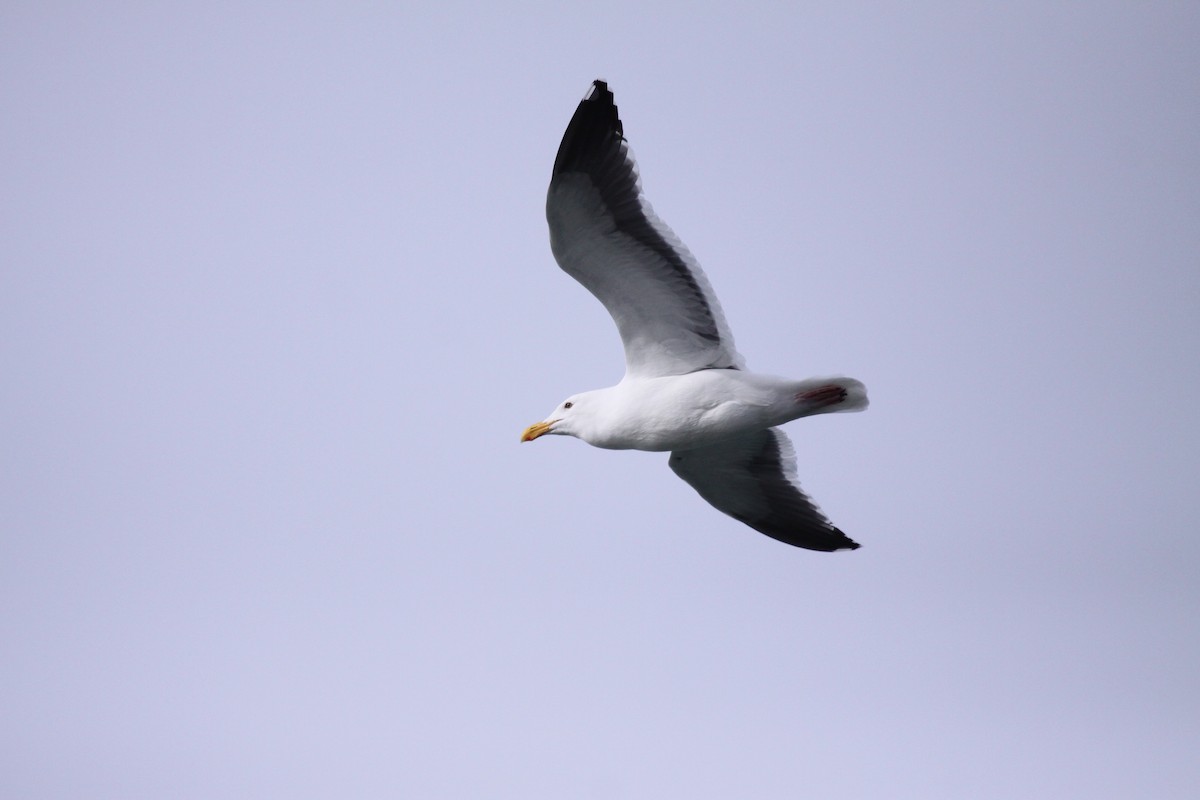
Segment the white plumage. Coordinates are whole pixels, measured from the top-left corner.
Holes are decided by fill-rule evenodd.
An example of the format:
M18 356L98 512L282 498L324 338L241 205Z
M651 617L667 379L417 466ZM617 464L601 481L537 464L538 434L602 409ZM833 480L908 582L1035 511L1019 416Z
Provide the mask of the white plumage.
M826 519L799 487L792 444L776 426L800 417L820 413L863 410L868 404L864 385L851 378L789 380L746 371L715 295L697 261L646 202L611 92L603 81L595 81L577 108L560 145L546 199L552 251L560 266L602 302L616 323L625 349L626 375L617 386L577 394L560 403L550 416L524 431L523 442L548 434L572 435L600 448L672 451L670 467L713 506L765 534L798 547L826 551L859 547Z

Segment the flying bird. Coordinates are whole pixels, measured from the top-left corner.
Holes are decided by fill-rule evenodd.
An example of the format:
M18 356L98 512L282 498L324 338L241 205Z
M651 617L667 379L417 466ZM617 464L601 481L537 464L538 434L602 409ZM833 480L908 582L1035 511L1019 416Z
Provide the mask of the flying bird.
M800 488L793 447L779 425L801 417L822 413L864 410L868 403L864 384L846 377L792 380L747 371L735 345L717 300L698 262L646 201L611 91L603 80L595 80L579 104L565 132L554 163L546 207L552 251L560 267L592 293L612 315L624 346L626 373L616 386L575 394L560 403L548 417L524 430L523 443L550 434L573 436L599 448L670 451L669 467L714 507L758 531L787 544L822 552L860 547L832 524Z

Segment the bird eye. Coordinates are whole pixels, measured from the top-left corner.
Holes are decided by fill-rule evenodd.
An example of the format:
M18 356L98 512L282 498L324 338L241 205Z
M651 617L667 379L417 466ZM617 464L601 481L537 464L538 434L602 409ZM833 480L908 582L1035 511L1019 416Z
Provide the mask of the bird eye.
M564 403L564 409L569 409L573 407L573 402L569 401L568 401Z

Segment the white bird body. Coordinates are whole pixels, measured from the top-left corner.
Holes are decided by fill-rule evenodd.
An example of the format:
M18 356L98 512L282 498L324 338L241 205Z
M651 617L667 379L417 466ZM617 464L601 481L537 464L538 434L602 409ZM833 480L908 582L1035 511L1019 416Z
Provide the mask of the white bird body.
M626 376L616 386L577 394L562 402L548 418L527 428L521 439L528 442L547 434L571 435L599 448L673 452L668 465L710 504L762 533L795 546L826 552L859 547L831 524L799 487L792 444L777 426L811 414L864 410L868 401L863 383L847 377L793 380L747 372L713 291L697 261L646 201L611 93L603 81L594 81L565 131L553 168L546 209L552 251L559 265L602 302L615 322L625 350Z
M598 448L655 451L685 450L711 445L736 435L781 425L804 416L831 411L860 410L866 403L865 389L860 382L845 378L794 380L740 370L710 369L677 376L626 378L613 387L585 392L567 399L547 418L564 420L552 432L573 435ZM834 407L802 400L804 395L837 383L851 395Z

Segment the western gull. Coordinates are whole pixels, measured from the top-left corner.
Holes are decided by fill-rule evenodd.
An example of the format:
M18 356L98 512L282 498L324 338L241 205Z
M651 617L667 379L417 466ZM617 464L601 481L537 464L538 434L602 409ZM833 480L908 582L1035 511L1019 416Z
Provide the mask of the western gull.
M846 377L791 380L747 371L711 287L697 261L646 201L611 91L603 80L595 80L579 104L563 136L553 168L546 206L552 252L561 268L591 292L613 316L625 349L626 373L617 386L575 394L560 403L548 417L523 431L523 443L550 434L573 436L599 448L671 451L669 467L714 507L758 531L790 545L820 551L852 550L860 546L832 524L799 487L793 446L778 426L805 415L866 409L868 402L863 383Z

